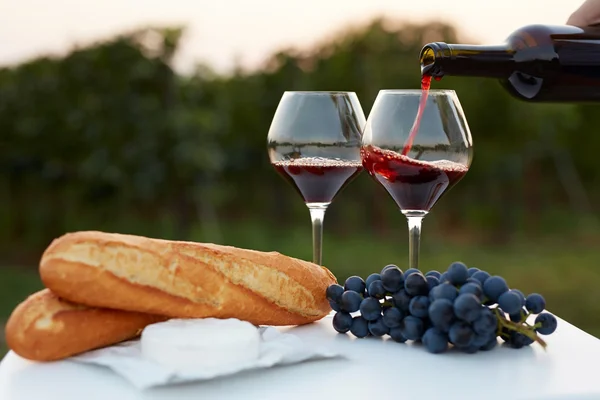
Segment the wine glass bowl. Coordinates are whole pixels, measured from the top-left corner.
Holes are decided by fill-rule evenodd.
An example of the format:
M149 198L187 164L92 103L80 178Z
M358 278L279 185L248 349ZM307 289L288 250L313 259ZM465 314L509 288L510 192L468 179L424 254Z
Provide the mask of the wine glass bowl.
M325 210L343 188L357 176L363 169L360 151L362 141L362 130L365 124L365 117L357 96L352 92L288 92L283 94L270 126L267 141L267 147L270 161L277 172L292 185L310 210L313 228L313 262L321 265L322 253L322 226Z
M464 113L455 92L451 90L381 90L378 95L366 123L362 141L361 156L364 167L372 178L383 186L409 221L409 247L411 268L418 268L418 257L421 223L423 218L447 191L465 176L471 164L473 153L473 147L471 135Z

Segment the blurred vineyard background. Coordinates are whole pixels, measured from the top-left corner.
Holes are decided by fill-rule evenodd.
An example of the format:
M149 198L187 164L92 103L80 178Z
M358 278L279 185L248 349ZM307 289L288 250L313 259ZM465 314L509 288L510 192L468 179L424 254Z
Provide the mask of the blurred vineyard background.
M0 326L15 306L29 294L42 287L36 269L40 255L53 238L70 231L94 229L172 239L206 241L262 250L274 250L303 259L311 259L311 234L308 212L300 198L270 167L266 152L266 132L284 90L347 90L357 92L367 115L380 88L419 88L418 51L429 41L476 42L460 34L455 27L437 22L420 25L377 19L366 25L344 29L306 51L285 50L272 55L260 69L219 75L207 65L199 65L193 74L178 75L171 66L185 29L179 27L142 29L125 33L54 58L43 57L0 69ZM475 143L475 160L465 179L443 198L424 222L422 261L424 269L443 269L454 259L505 276L513 287L545 294L550 310L592 334L600 336L600 227L597 216L600 209L600 165L598 161L600 115L597 105L536 105L513 100L493 80L445 78L434 87L456 89L469 122ZM386 193L363 173L336 198L325 219L324 263L341 280L352 274L366 275L391 262L403 267L407 258L407 224Z

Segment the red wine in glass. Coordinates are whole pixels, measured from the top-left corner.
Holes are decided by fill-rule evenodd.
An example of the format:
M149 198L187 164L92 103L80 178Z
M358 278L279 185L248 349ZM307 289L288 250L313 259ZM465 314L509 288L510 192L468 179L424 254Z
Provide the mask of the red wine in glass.
M364 169L360 157L360 148L362 144L362 131L366 122L363 110L355 93L342 91L288 91L283 94L272 121L267 138L267 146L270 162L278 173L299 193L310 213L313 239L313 262L322 266L322 246L323 224L326 210L340 191Z
M362 171L363 167L361 161L348 161L324 158L312 157L307 157L290 160L277 161L272 164L277 171L291 184L302 197L307 204L312 203L331 203L336 195L351 181Z
M363 165L371 177L382 186L394 200L408 221L409 235L409 268L419 268L419 254L422 220L445 193L464 177L471 163L472 155L472 141L470 131L459 101L453 90L430 90L431 74L424 73L422 77L422 90L383 90L379 92L372 109L364 131L361 149L361 157ZM426 130L419 132L420 124L424 118L429 118ZM418 106L415 118L414 105Z
M432 162L416 160L393 151L381 149L368 144L361 149L363 164L368 173L385 188L397 204L401 210L408 210L429 211L442 195L464 177L468 170L466 166L452 161L442 160Z

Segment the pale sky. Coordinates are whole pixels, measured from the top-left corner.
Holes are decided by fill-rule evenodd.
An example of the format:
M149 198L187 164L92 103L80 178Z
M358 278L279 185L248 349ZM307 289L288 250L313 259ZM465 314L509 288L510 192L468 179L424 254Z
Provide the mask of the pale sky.
M469 37L484 43L500 43L512 31L521 26L535 23L550 24L564 24L571 12L575 10L584 0L360 0L109 0L0 0L0 65L12 64L42 53L59 54L66 51L73 42L81 44L142 25L158 25L185 24L188 28L177 64L178 70L185 70L198 61L206 62L219 71L228 71L236 57L245 65L252 67L258 65L271 53L279 48L291 46L306 47L349 25L367 21L377 16L418 21L435 18L453 22Z

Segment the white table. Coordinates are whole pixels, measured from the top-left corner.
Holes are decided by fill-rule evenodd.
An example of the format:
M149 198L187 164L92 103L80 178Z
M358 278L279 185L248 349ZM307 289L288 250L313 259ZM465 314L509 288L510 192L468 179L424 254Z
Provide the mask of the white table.
M103 400L158 399L171 400L190 399L283 400L306 399L418 399L555 400L565 399L600 400L600 341L561 319L556 332L547 338L548 348L546 352L537 344L518 350L501 347L489 352L465 354L454 351L440 355L429 354L417 344L399 344L392 341L373 338L358 340L349 335L339 335L331 328L331 315L310 326L280 328L295 334L310 342L336 347L343 351L350 359L325 360L241 374L208 382L150 389L142 392L135 389L124 380L107 369L75 363L68 360L50 363L35 363L25 360L10 352L0 364L0 400Z

